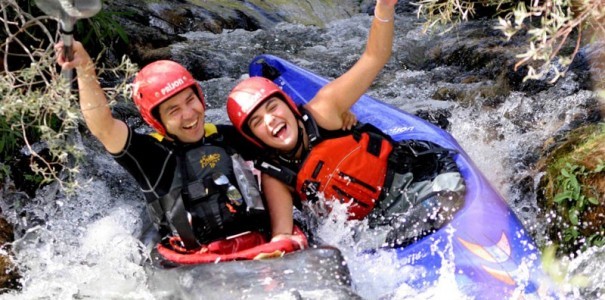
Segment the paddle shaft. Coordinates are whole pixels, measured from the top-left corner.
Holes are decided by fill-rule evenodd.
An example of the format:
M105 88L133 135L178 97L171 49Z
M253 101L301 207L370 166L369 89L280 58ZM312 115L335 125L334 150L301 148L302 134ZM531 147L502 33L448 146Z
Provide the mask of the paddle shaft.
M60 24L61 36L64 45L62 54L66 61L73 61L73 34L74 26L76 19L69 16L63 13L62 15ZM62 74L69 83L73 77L73 69L63 70Z

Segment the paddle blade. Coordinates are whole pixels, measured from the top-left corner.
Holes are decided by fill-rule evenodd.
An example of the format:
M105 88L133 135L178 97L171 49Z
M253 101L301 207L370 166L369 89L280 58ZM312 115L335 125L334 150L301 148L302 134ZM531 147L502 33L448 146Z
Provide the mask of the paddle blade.
M91 17L98 13L101 9L102 5L100 0L36 0L35 3L43 12L50 16L58 18L62 20L66 18L82 19Z
M101 10L102 6L100 0L58 0L66 14L74 18L79 19L88 18L93 16L97 14Z

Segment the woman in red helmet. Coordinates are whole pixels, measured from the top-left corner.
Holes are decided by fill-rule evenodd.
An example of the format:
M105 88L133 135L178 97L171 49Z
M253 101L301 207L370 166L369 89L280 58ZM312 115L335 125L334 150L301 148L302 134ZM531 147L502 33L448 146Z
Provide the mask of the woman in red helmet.
M165 60L153 62L140 70L133 82L133 98L143 118L157 132L151 135L138 133L121 120L113 117L105 95L99 84L91 58L79 42L73 42L73 61L66 61L62 55L58 55L58 63L65 69L76 68L81 109L88 128L107 150L138 182L146 198L148 211L152 220L169 245L178 250L186 252L195 249L199 250L202 245L244 232L269 232L269 219L262 210L262 200L253 176L238 154L253 148L232 126L205 124L205 107L204 96L198 83L184 67L176 62ZM305 248L306 240L298 234L293 248ZM61 54L63 46L60 42L55 49ZM253 239L260 243L263 239ZM241 242L247 247L251 245Z
M241 82L232 90L228 98L227 107L230 119L243 135L269 154L257 159L257 167L263 171L262 182L272 220L273 232L288 237L293 227L292 219L293 199L299 199L306 203L316 203L320 191L327 202L336 199L349 204L348 210L350 219L360 219L370 216L370 225L409 226L420 226L409 223L412 206L419 208L418 203L433 198L432 181L427 174L410 172L412 162L404 160L410 157L410 152L421 151L430 152L442 167L448 192L460 195L464 189L464 185L453 159L447 151L430 142L416 141L399 144L395 143L377 129L368 125L350 132L339 130L343 125L342 115L364 94L390 57L391 53L394 27L394 7L397 0L377 0L366 49L354 66L345 73L326 85L305 105L297 107L287 94L271 81L261 77L252 77ZM441 218L433 224L417 227L414 238L442 225ZM396 235L384 240L399 245L410 242L409 235L402 236L398 233L390 233ZM405 224L393 224L396 215L400 223L407 219ZM440 207L434 207L432 212L436 212Z

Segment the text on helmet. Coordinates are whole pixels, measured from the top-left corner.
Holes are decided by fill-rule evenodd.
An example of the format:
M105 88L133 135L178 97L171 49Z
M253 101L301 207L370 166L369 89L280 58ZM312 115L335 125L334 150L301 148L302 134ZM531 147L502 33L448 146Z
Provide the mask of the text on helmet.
M163 97L164 96L169 93L178 88L185 83L186 76L183 77L168 83L166 86L161 89L161 93Z

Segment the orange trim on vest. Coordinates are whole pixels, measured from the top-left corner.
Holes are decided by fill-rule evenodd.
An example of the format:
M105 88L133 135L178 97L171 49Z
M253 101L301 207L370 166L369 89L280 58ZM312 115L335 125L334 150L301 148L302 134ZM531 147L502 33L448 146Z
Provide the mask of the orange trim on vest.
M342 137L327 139L314 146L303 163L297 177L296 189L302 201L306 201L317 192L322 193L327 201L337 199L344 203L352 202L348 210L350 219L362 219L370 213L374 207L381 194L387 172L388 157L392 150L392 144L386 139L381 139L380 153L376 156L367 151L371 139L369 134L364 132L358 142L353 134Z

